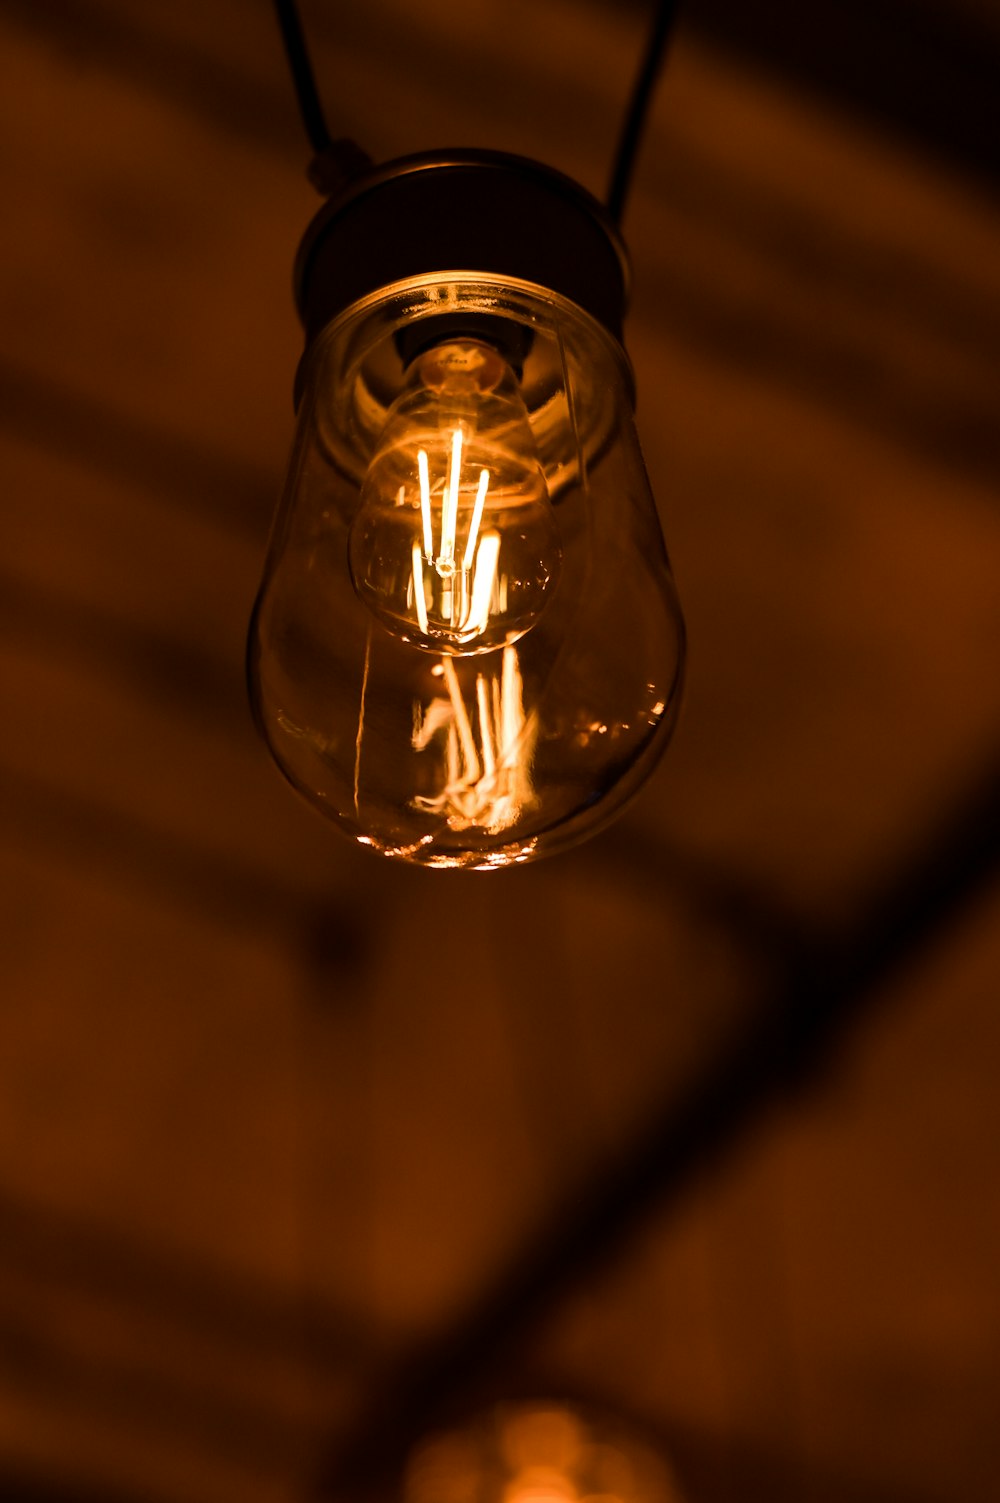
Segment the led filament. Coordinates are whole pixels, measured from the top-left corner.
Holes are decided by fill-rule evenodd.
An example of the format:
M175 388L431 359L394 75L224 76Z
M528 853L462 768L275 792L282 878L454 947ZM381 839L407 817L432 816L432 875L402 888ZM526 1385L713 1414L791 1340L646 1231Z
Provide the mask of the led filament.
M491 612L502 608L496 589L500 534L490 530L480 541L482 514L490 479L489 470L481 469L471 520L460 563L456 564L455 548L463 438L461 427L453 431L450 470L442 506L439 547L435 555L428 459L425 449L417 451L423 542L415 541L412 546L412 576L408 602L412 598L421 636L429 637L428 590L435 621L443 622L435 634L451 636L457 644L478 639L485 633ZM436 598L433 578L425 583L424 563L434 570L440 583L440 605ZM398 505L405 505L405 487L399 487Z
M387 628L408 642L436 651L483 652L515 641L536 623L559 571L560 547L548 492L515 376L500 354L478 341L451 339L416 358L406 389L392 406L362 487L361 503L349 536L351 572L358 594Z

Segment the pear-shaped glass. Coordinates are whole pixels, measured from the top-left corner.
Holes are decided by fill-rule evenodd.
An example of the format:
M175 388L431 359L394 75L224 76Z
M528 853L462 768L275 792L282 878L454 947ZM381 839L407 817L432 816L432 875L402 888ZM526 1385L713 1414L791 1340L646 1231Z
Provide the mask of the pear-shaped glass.
M395 284L351 306L314 339L306 356L296 445L251 624L248 665L254 715L281 770L304 796L355 840L388 855L431 866L492 869L566 847L605 824L649 775L675 724L682 679L684 628L633 424L628 366L617 342L579 306L534 284L450 272Z

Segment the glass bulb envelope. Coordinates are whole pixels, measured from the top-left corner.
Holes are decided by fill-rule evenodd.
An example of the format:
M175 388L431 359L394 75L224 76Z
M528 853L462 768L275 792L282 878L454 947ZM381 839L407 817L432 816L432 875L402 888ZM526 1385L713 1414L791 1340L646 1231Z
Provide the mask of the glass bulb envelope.
M558 293L516 278L449 272L416 276L367 294L336 315L311 342L303 365L296 445L250 629L249 676L254 716L282 772L309 801L353 839L380 852L428 866L493 869L565 847L606 823L650 774L675 724L682 681L684 628L633 422L629 369L620 345L591 314Z

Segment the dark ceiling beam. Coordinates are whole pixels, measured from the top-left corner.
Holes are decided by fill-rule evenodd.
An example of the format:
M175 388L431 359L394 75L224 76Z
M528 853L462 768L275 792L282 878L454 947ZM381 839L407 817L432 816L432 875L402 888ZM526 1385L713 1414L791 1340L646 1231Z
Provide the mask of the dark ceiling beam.
M245 861L196 844L167 831L143 824L126 812L0 764L0 824L4 828L7 847L47 861L55 860L87 882L98 875L123 889L238 934L266 935L295 955L307 974L324 983L361 965L371 936L355 905L333 889L323 898L262 872L251 870Z
M796 256L790 234L777 251L766 242L780 242L783 218L761 206L756 218L749 205L726 226L715 215L720 239L727 231L758 251L758 264L783 265L792 284L799 278L798 298L753 301L745 293L683 267L644 268L635 308L645 330L655 330L670 346L709 356L748 385L765 384L789 389L862 430L901 445L914 456L995 497L1000 483L1000 466L994 374L1000 357L1000 332L994 312L971 295L958 297L941 277L921 276L900 265L890 294L848 241L834 241L828 226L804 226ZM820 251L829 258L809 280L802 270ZM814 316L826 299L845 314L840 320L826 306L822 319ZM914 336L928 342L919 360L912 357ZM732 211L733 198L718 201ZM951 360L963 373L956 381Z
M68 387L23 366L0 360L0 432L62 461L76 463L135 489L139 494L189 510L263 542L280 486L280 476L263 473L258 465L228 457L182 435L170 432L118 410L85 390Z
M70 663L117 681L132 699L140 698L154 703L161 712L171 711L202 728L209 726L245 745L247 728L246 694L240 668L216 649L216 642L192 641L115 613L94 602L80 602L34 578L26 579L0 563L0 631L10 641L66 665Z
M0 1312L0 1370L7 1393L13 1390L18 1400L69 1417L84 1430L111 1436L126 1431L133 1440L141 1436L148 1445L169 1444L196 1471L200 1463L220 1464L239 1478L269 1476L277 1481L295 1471L310 1441L307 1421L283 1414L270 1395L251 1400L241 1391L238 1365L203 1378L192 1360L186 1373L165 1371L152 1363L122 1362L94 1341L75 1346L61 1336L57 1324L29 1306L24 1312ZM5 1503L18 1495L0 1491ZM50 1476L44 1481L56 1493ZM155 1334L150 1341L155 1353Z
M515 1358L519 1346L567 1297L617 1255L652 1215L680 1202L696 1180L789 1097L802 1092L848 1040L850 1031L889 991L986 889L1000 868L1000 756L964 794L933 833L845 930L801 946L785 957L785 978L768 1004L748 1012L713 1059L580 1190L561 1203L460 1319L404 1355L372 1390L353 1427L330 1452L316 1484L321 1499L365 1498L390 1488L412 1444Z
M781 0L686 0L681 13L682 27L704 43L786 83L803 94L822 98L837 108L971 176L994 190L1000 178L1000 117L997 110L997 80L1000 76L1000 27L986 25L968 10L937 0L811 0L807 5Z
M208 1343L234 1361L276 1368L302 1366L308 1358L317 1359L325 1378L365 1366L370 1359L371 1333L358 1311L326 1303L305 1305L300 1293L227 1269L223 1272L197 1256L146 1238L129 1225L112 1226L107 1220L30 1201L0 1185L0 1308L5 1308L11 1297L23 1305L27 1286L40 1290L57 1289L62 1303L102 1311L104 1320L114 1311L113 1325L120 1320L168 1324L175 1336ZM57 1346L65 1334L55 1326L50 1334ZM308 1341L303 1335L308 1320Z
M103 1483L61 1479L56 1480L49 1476L41 1476L23 1469L5 1465L0 1471L0 1497L7 1503L153 1503L153 1495L144 1488L141 1493L120 1491Z

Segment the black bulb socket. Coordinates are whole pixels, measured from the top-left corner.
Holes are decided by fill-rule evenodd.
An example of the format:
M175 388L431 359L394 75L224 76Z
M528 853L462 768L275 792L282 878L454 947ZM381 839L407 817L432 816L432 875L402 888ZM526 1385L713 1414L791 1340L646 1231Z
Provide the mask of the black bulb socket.
M296 301L305 330L307 350L320 331L352 304L384 287L424 275L456 273L512 278L549 289L583 308L621 344L629 280L628 252L604 207L574 181L539 163L500 153L463 151L433 153L396 160L355 179L346 190L326 203L310 225L300 247L295 268ZM494 346L518 372L530 348L531 330L499 315L457 316L447 331L442 325L453 315L443 314L399 331L395 341L404 364L443 339L474 338Z

